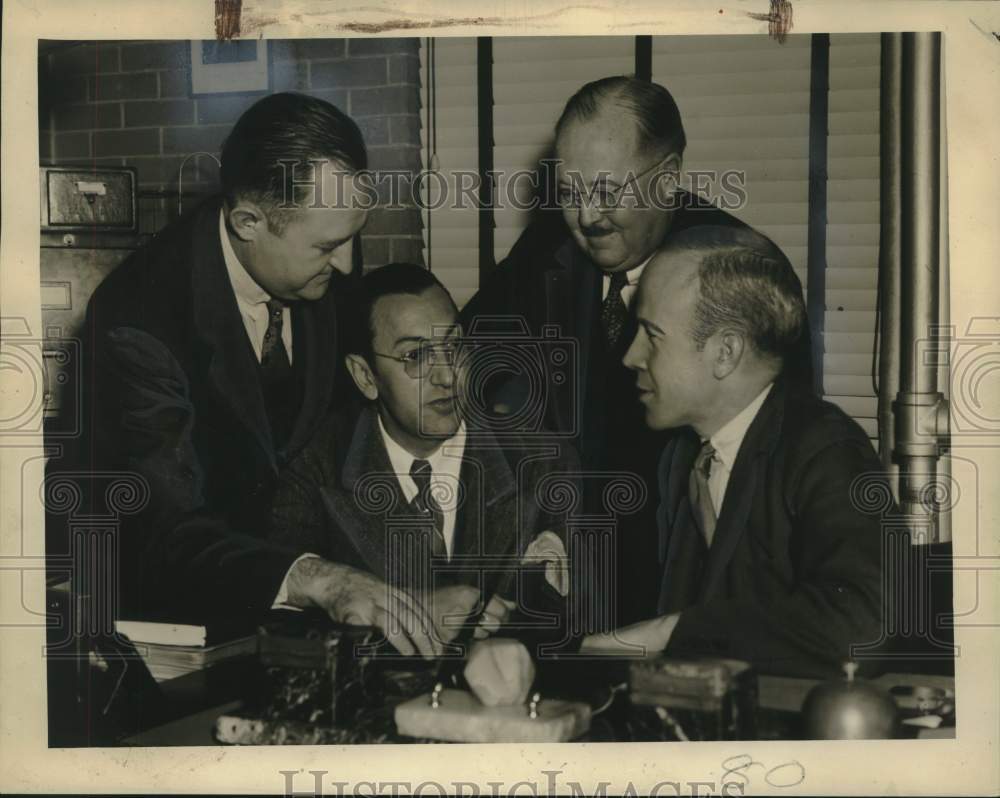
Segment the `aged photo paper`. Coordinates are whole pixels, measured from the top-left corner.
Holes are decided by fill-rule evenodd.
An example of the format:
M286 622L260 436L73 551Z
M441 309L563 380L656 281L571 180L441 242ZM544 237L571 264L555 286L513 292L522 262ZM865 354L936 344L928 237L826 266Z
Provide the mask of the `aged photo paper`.
M269 0L12 0L3 6L0 303L0 790L12 793L398 794L995 795L1000 789L1000 504L995 487L1000 479L1000 173L1000 2L777 0L532 2ZM447 170L484 168L482 141L489 142L490 167L534 167L552 120L523 118L531 96L557 109L581 84L609 74L633 74L641 63L679 98L692 146L687 178L719 203L748 201L752 220L783 247L807 291L806 309L827 319L819 349L827 396L858 421L876 445L891 404L878 402L872 336L878 323L877 262L848 263L837 283L808 264L864 247L873 253L888 222L879 214L878 71L891 33L940 34L940 274L932 288L939 326L914 332L914 362L933 368L951 426L929 499L940 511L933 539L951 541L951 607L934 625L954 636L953 729L889 740L800 740L783 729L761 739L678 742L680 736L591 738L565 743L372 744L373 738L315 740L317 745L226 745L212 716L189 738L163 729L105 748L62 734L55 718L81 710L60 680L116 671L94 654L74 657L70 645L58 670L46 668L53 641L46 631L61 613L46 562L46 524L70 496L45 485L46 469L81 432L63 386L73 384L80 342L62 336L58 325L81 325L84 302L64 275L82 267L85 296L124 256L212 190L221 139L252 100L277 91L310 91L357 117L377 168L432 169L449 146ZM429 266L461 309L525 228L524 209L499 210L487 234L473 206L431 217L413 208L405 223L382 223L361 233L366 266L410 261ZM506 141L471 122L451 125L443 96L475 96L484 51L489 53L496 80L494 131L507 124ZM104 228L60 222L59 191L76 192L80 214L120 189L133 203ZM818 53L840 100L817 107L810 87ZM550 74L531 37L566 45L567 73ZM387 85L330 52L376 54ZM817 179L832 186L821 200L824 239L807 233ZM107 574L80 564L83 548L67 555L65 569L97 581ZM766 68L739 75L765 43L775 56ZM718 123L712 92L734 103L730 123ZM742 169L765 172L756 208ZM78 517L97 542L108 519ZM72 170L83 163L108 170L99 182ZM427 107L435 103L435 137L432 162ZM127 490L112 501L126 510L135 497ZM378 41L414 40L384 52ZM116 62L94 65L94 54L111 53ZM815 172L816 140L827 162ZM801 153L781 157L785 139ZM431 97L427 74L439 74ZM858 501L881 502L877 490ZM905 74L897 91L913 90Z

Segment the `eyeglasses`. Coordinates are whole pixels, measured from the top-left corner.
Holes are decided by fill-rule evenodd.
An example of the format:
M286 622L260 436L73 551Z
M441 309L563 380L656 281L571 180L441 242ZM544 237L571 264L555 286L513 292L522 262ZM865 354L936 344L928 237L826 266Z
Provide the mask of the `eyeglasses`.
M455 367L466 349L462 342L434 342L428 341L422 343L417 347L399 355L373 352L376 356L393 360L403 364L404 370L408 377L415 379L423 378L429 375L432 368L439 366Z
M596 185L590 190L589 195L590 204L601 213L605 214L617 209L621 200L621 196L627 186L631 183L651 172L665 160L665 155L645 169L636 174L630 174L623 184L613 189L609 189L602 185ZM575 183L569 187L561 186L558 190L556 200L559 207L565 209L577 209L585 204L584 195L578 190Z

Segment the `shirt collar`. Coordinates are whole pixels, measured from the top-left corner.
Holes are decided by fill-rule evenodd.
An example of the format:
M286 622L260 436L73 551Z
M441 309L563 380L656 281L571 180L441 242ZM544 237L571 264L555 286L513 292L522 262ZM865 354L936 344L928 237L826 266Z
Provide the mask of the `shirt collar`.
M222 250L227 271L237 299L240 303L252 306L265 303L271 298L269 294L255 282L238 259L229 237L225 221L224 208L220 212L220 223L219 227Z
M627 285L635 287L638 283L642 273L649 262L655 253L653 252L641 263L625 272ZM605 272L603 276L605 281L610 281L610 273Z
M749 428L773 386L773 382L767 385L748 405L714 434L709 440L716 453L714 458L723 464L727 469L731 470L734 464L743 440Z
M431 465L434 476L449 475L458 478L464 453L466 438L466 428L464 420L455 434L446 440L432 453L425 458ZM386 448L393 471L399 476L409 477L413 462L417 459L391 437L385 427L380 415L378 415L379 430Z

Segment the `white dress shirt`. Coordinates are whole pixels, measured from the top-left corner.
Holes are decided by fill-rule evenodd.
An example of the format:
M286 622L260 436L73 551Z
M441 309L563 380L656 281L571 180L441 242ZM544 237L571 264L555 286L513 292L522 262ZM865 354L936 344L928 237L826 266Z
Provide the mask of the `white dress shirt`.
M390 462L404 496L411 503L419 491L410 473L413 462L418 459L426 459L431 465L432 474L430 482L432 494L441 508L443 517L443 535L449 559L453 554L456 517L461 493L460 474L466 441L466 428L463 422L454 436L448 439L431 454L425 458L416 458L394 440L389 434L379 416L379 429L389 457Z
M730 477L743 440L749 428L774 384L770 382L748 405L714 434L709 440L716 453L713 456L709 479L709 489L717 516L721 515L722 506Z
M620 293L624 304L626 308L630 308L632 301L637 290L639 279L646 266L652 257L652 254L640 264L627 271L626 274L627 283L621 289ZM607 272L603 273L602 288L602 300L606 298L610 289L611 277Z
M220 211L220 236L225 264L236 297L239 310L249 339L259 363L262 356L263 339L268 325L269 313L266 304L272 297L255 282L240 262L232 246L225 223L224 211ZM290 308L286 305L283 310L282 340L290 363L292 362L292 329Z

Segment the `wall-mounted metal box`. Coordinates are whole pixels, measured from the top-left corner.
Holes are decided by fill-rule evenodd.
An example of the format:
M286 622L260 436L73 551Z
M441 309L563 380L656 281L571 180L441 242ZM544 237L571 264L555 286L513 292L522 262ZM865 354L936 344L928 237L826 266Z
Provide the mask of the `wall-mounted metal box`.
M98 171L77 167L44 167L40 168L41 212L41 230L53 232L66 231L94 231L132 233L137 232L136 181L136 170L129 168L103 169Z

